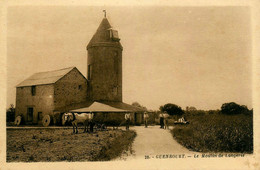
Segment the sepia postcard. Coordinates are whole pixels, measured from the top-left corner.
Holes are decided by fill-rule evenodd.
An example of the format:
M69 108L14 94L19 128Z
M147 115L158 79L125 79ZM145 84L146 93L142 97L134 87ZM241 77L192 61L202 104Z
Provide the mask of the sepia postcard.
M200 0L183 2L179 1L102 1L29 1L0 1L1 45L1 89L2 99L0 145L1 169L153 169L260 169L259 115L260 53L260 22L259 1L218 1Z

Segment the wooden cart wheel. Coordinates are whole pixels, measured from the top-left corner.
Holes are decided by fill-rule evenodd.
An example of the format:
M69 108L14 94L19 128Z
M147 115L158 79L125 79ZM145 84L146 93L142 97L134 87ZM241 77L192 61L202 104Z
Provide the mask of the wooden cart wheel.
M21 116L17 116L15 119L14 124L18 126L20 125L22 117Z
M44 126L46 127L50 125L51 117L48 115L44 115L43 119L42 120L43 127Z

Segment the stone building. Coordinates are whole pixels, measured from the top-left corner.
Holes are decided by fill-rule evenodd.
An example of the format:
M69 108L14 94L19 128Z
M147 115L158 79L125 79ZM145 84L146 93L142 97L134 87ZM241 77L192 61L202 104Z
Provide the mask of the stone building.
M120 42L118 31L113 28L110 24L108 20L105 16L101 22L96 32L91 39L86 48L88 52L87 67L87 78L89 82L88 86L88 90L89 96L91 100L96 101L115 108L126 110L131 112L132 116L133 123L138 124L142 123L142 115L143 109L124 103L123 104L122 87L122 54L123 48ZM112 117L123 120L124 118L124 114L112 113L108 114L102 114L108 117Z
M97 30L87 46L88 55L87 64L87 79L79 72L77 68L68 68L54 71L35 74L24 81L17 86L16 101L16 115L22 115L26 123L30 122L37 123L42 117L42 115L49 115L54 117L55 113L60 113L77 111L84 112L90 112L89 107L94 109L90 110L103 119L107 118L118 120L124 120L124 112L131 112L133 123L138 124L142 123L142 117L143 109L124 103L122 95L122 54L123 48L120 42L120 39L116 30L112 28L106 17L104 17ZM105 110L96 109L96 111L93 106L94 102L99 104L99 106L105 106Z
M76 67L72 67L64 69L46 72L43 72L34 74L27 79L20 83L16 88L16 116L21 115L27 124L31 123L36 124L41 120L44 115L53 115L54 111L66 106L74 103L78 103L86 101L87 97L87 80L79 71Z
M91 99L101 101L99 100L108 101L115 101L122 102L122 52L123 48L121 44L118 36L118 32L112 28L107 19L108 18L103 18L103 19L96 32L92 38L87 46L88 56L87 62L88 66L87 78L89 81L89 91Z

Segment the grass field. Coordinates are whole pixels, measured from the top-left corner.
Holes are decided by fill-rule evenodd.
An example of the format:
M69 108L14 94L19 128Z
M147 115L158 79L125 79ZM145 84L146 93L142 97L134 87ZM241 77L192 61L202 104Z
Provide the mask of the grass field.
M79 130L79 134L72 134L72 129L7 129L7 162L35 162L58 161L107 161L115 158L119 156L124 152L129 149L131 149L131 145L136 135L135 131L112 130L104 131L98 131L91 134L86 133L82 133L82 129Z
M176 125L172 132L173 136L176 140L187 148L194 151L203 152L232 152L253 153L253 120L252 115L242 115L244 114L236 115L210 114L209 115L191 116L186 118L191 122L187 125Z

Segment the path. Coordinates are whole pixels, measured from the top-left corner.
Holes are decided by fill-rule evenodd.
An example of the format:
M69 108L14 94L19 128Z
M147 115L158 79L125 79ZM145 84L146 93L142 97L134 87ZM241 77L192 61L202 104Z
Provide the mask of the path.
M131 130L135 130L137 134L137 135L132 146L134 153L133 155L125 156L125 155L120 158L116 159L117 160L125 160L140 159L144 159L145 155L154 156L158 155L173 154L184 154L191 155L196 152L192 152L187 149L178 143L177 142L172 136L172 135L169 130L160 129L159 126L151 126L147 128L144 128L144 126L136 126L134 127L130 127Z

